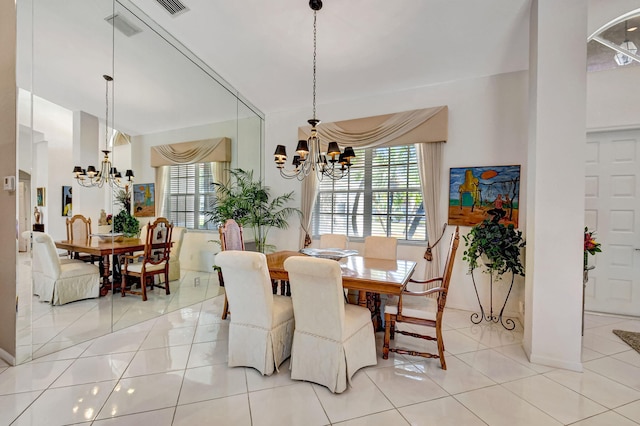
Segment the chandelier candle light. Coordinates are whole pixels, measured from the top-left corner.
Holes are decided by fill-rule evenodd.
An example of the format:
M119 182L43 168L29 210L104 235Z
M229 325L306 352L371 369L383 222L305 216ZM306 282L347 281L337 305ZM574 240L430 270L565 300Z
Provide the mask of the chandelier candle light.
M308 140L299 140L296 150L296 154L292 160L293 170L285 170L284 166L287 159L286 149L285 145L277 145L274 155L274 160L281 176L288 179L295 178L302 180L315 171L319 181L326 177L336 181L349 174L351 159L356 156L352 147L346 147L342 153L336 141L329 142L326 154L321 151L321 142L318 134L317 127L320 122L316 117L316 38L317 28L316 19L317 11L322 8L322 0L309 0L309 6L314 11L313 26L313 118L307 121L311 126L311 132Z
M79 166L75 166L73 170L74 177L79 184L84 187L96 187L100 188L106 183L113 188L122 188L130 184L133 180L134 174L130 168L125 171L126 183L123 185L121 173L113 166L108 156L111 152L109 148L109 83L114 80L111 76L103 75L105 80L106 92L105 134L105 149L102 151L104 155L99 172L94 166L88 166L86 170Z

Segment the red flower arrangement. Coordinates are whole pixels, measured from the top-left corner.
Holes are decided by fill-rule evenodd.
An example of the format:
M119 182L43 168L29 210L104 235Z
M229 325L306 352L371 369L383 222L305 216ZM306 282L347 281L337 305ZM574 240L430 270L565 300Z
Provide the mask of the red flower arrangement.
M587 267L588 257L589 254L594 255L599 252L601 252L601 244L595 240L595 231L589 231L586 226L584 229L584 264L583 266L586 271Z

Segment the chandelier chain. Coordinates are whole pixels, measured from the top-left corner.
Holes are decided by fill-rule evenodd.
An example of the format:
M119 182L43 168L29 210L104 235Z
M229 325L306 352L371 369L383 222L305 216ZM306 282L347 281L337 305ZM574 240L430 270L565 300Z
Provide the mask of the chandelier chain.
M316 57L317 35L316 37L317 29L317 22L316 17L318 12L314 10L313 36L313 119L316 120Z
M109 150L108 143L108 133L109 111L109 79L105 78L105 83L106 87L105 94L105 103L106 107L105 116L105 150Z
M310 134L307 140L299 140L292 163L294 168L286 171L285 166L287 158L285 145L277 145L274 155L276 166L282 177L289 179L296 178L301 181L311 174L315 174L318 180L327 179L338 180L348 175L355 153L352 147L346 147L343 152L335 141L326 144L326 153L323 148L317 126L321 122L316 117L317 61L317 11L322 8L322 0L310 0L309 5L313 12L313 88L312 95L313 119L307 120L311 128Z

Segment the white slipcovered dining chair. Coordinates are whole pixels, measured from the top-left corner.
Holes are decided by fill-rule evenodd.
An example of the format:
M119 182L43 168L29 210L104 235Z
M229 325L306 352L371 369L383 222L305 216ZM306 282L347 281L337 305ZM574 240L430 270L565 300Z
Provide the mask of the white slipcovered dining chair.
M68 259L61 261L52 238L46 233L33 232L33 263L32 267L33 275L33 293L39 296L41 302L49 302L54 305L60 305L79 300L99 297L100 285L99 267L79 260Z
M393 237L369 236L364 239L364 253L362 257L389 260L397 260L397 239Z
M170 252L169 269L169 281L179 280L181 276L181 272L180 261L179 259L185 233L187 232L186 228L182 227L174 227L171 240L172 244Z
M324 234L320 236L320 248L323 249L332 248L343 249L347 249L348 243L348 239L346 235L340 234Z
M298 256L293 256L285 259L284 266L289 275L296 325L292 350L291 369L291 378L295 380L304 380L324 385L333 393L341 393L346 389L356 371L363 367L377 364L374 330L372 325L370 312L367 308L344 303L341 270L339 263L332 260Z
M242 366L255 368L263 375L271 375L283 361L290 357L294 326L294 318L291 298L273 294L266 257L263 253L232 250L226 250L216 255L216 263L221 269L224 275L226 295L233 310L230 321L229 332L228 363L229 367Z

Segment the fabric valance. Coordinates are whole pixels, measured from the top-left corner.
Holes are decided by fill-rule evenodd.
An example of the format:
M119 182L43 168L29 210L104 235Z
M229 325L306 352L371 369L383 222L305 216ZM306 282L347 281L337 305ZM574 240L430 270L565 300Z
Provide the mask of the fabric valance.
M379 146L407 145L416 143L435 142L446 142L448 135L448 106L443 106L435 107L336 122L322 123L318 126L318 132L324 144L330 141L337 141L342 147L349 146L356 148L365 148ZM310 125L298 128L298 139L308 139L311 129Z
M226 137L218 138L193 141L171 144L155 146L151 147L150 163L152 167L157 167L169 165L186 164L210 162L231 162L231 139Z

